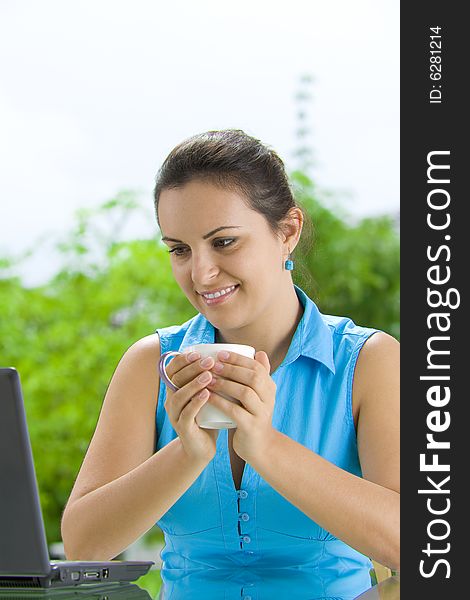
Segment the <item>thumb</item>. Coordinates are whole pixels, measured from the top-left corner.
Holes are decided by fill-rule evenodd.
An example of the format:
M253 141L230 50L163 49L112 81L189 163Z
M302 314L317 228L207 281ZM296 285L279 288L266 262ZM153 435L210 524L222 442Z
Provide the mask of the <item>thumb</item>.
M267 353L263 351L257 351L255 355L254 359L265 367L268 372L269 374L270 372L270 367L271 367L269 359Z

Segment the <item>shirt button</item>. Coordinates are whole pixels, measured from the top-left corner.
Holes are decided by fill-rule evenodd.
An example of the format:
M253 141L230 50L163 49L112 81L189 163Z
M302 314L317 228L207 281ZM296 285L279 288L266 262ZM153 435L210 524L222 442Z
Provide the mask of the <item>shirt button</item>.
M246 499L248 497L248 493L244 490L239 490L238 493L239 498Z
M246 535L242 537L243 541L243 542L248 543L252 542L251 541L251 537L247 535Z
M248 514L247 513L243 513L242 515L241 513L241 519L244 521L248 521L250 518Z
M243 600L252 600L252 597L248 595L245 595L243 598Z

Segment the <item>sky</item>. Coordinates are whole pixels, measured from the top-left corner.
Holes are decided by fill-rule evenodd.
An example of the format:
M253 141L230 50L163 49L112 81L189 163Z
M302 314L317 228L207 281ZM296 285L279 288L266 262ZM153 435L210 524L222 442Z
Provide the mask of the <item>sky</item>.
M129 224L128 237L147 237L158 232L152 217L152 190L156 172L170 150L188 136L211 129L238 127L276 149L289 170L296 167L298 112L303 109L309 133L305 140L314 153L311 175L321 189L332 192L347 212L356 217L399 211L399 3L393 0L340 0L329 2L322 0L240 0L236 2L176 0L170 2L143 0L0 0L0 256L18 254L33 246L39 248L20 270L24 280L32 286L46 280L59 265L46 241L71 229L76 208L97 206L123 189L136 190L150 215ZM304 86L312 97L299 103L300 79L307 75L314 81Z

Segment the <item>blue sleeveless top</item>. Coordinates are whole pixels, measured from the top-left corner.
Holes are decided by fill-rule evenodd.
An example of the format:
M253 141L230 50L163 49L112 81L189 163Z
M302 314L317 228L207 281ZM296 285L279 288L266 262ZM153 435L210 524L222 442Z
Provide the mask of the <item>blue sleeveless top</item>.
M228 445L228 430L221 430L218 437L216 455L192 485L156 523L164 533L165 545L161 553L163 578L180 570L252 566L258 568L289 567L313 569L334 569L339 573L355 570L366 590L370 585L369 569L373 567L369 559L329 533L277 492L247 462L244 469L240 489L236 491L232 475ZM282 364L271 375L277 387L272 423L273 427L339 467L358 476L362 476L359 460L352 410L352 387L354 371L359 352L366 340L378 330L358 326L348 318L321 314L315 304L299 287L294 286L304 311ZM162 353L171 350L182 350L196 343L215 343L215 328L203 315L198 314L182 325L158 329ZM161 382L156 413L157 451L177 437L164 408L166 388Z

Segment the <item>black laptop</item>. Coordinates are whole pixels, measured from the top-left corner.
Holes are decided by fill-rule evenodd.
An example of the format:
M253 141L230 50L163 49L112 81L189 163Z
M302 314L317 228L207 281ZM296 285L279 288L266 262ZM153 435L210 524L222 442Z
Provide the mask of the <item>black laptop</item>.
M146 573L154 563L150 561L110 561L106 562L70 561L51 561L49 556L34 466L18 372L13 368L0 368L0 588L56 588L86 584L93 584L134 581Z

